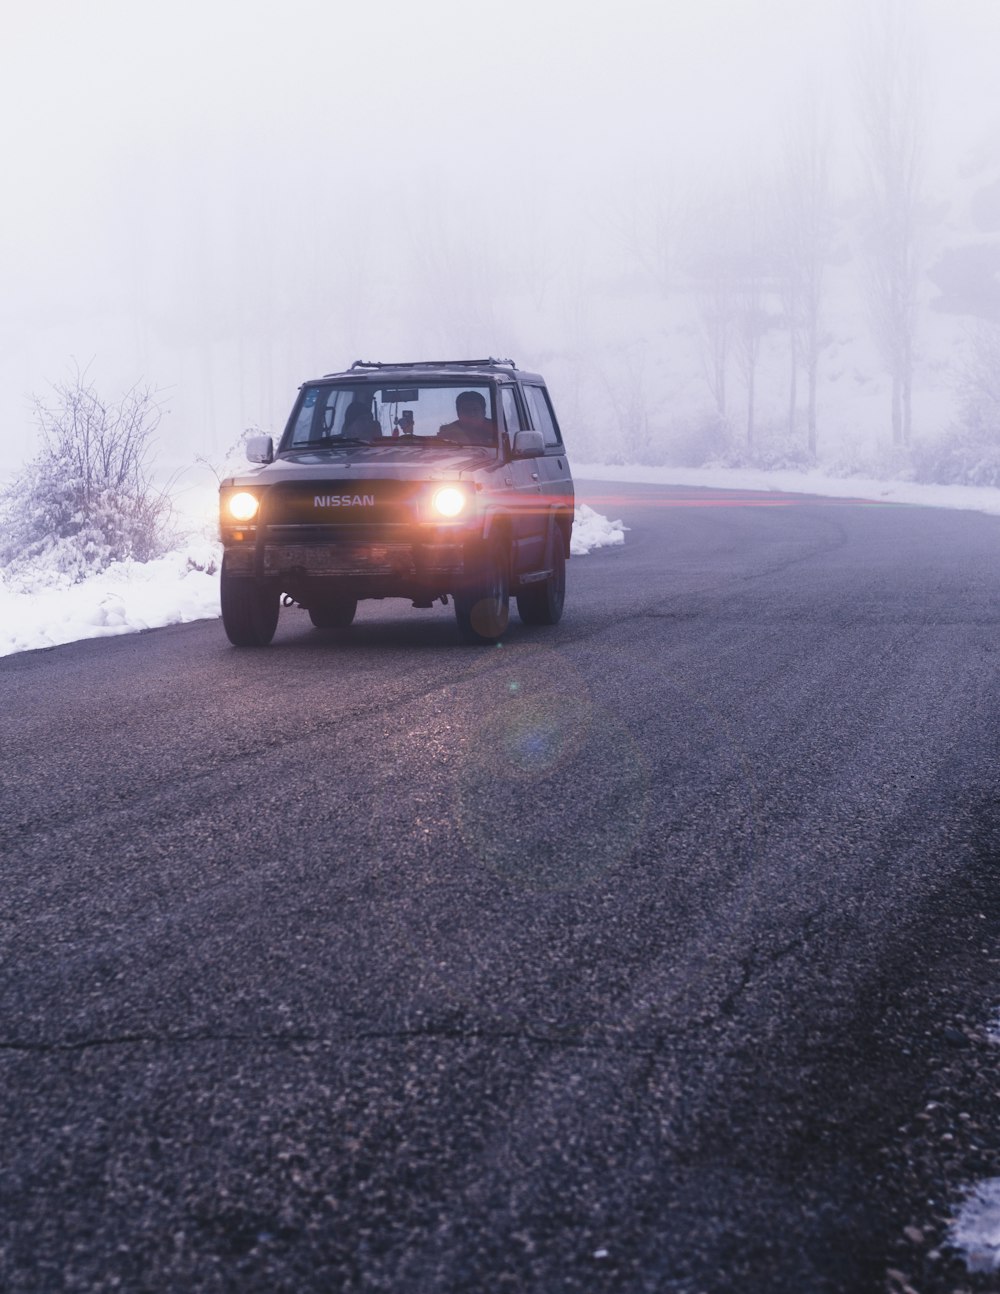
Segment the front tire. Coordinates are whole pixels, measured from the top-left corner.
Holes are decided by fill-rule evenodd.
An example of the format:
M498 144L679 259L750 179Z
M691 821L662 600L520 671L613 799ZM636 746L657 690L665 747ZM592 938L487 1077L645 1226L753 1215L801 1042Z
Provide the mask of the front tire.
M220 596L223 626L230 642L237 647L263 647L270 643L277 627L280 605L280 595L277 586L261 582L253 577L241 577L228 575L224 556L220 582Z
M308 613L313 625L318 629L325 630L347 628L353 623L357 608L357 598L340 597L326 600L309 608Z
M471 577L466 588L454 596L455 611L459 632L464 642L473 645L493 645L502 637L509 624L510 578L508 552L495 540L485 546L478 568Z
M550 554L551 575L542 583L528 586L517 595L518 614L523 623L531 625L556 625L562 617L565 598L566 580L566 564L565 545L561 528L553 522L550 545Z

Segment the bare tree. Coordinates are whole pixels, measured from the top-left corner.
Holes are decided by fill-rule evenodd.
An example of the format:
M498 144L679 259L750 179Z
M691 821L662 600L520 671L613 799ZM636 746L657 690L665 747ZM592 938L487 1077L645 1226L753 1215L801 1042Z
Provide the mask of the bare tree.
M735 250L736 310L736 354L744 380L746 395L746 431L747 447L752 450L754 444L756 404L756 378L762 340L770 322L767 306L767 297L773 278L768 232L769 228L758 191L747 186L739 213L739 225Z
M912 385L919 277L923 171L922 70L913 26L912 11L906 0L883 0L879 5L867 7L863 13L864 31L858 70L858 98L868 217L868 271L865 282L868 311L876 340L892 381L892 434L894 445L910 444L912 429Z
M626 461L632 463L647 461L650 445L649 404L646 371L647 354L644 343L637 343L621 348L616 357L617 361L614 377L604 373L604 382L618 425L623 453Z
M700 298L699 309L702 350L703 372L720 420L725 421L728 415L728 401L727 382L730 353L735 325L736 295L735 285L724 264L717 261L713 272L703 280L699 294Z
M0 558L14 568L50 564L77 579L124 557L144 561L162 552L169 538L170 501L165 491L152 486L149 464L154 434L161 416L157 392L146 386L134 386L116 401L106 401L78 367L70 379L54 385L49 399L35 399L34 409L42 444L41 452L4 491L0 503L3 519Z
M161 413L157 394L150 386L133 386L117 401L105 401L89 380L86 371L75 367L72 379L54 384L50 400L34 399L35 418L46 456L60 462L78 484L81 506L89 508L99 493L108 490L135 498L149 491L148 461Z
M734 245L734 232L731 205L716 196L702 204L697 220L697 235L692 238L688 267L697 301L703 373L714 401L716 413L721 422L725 422L728 414L728 375L738 321L739 283Z
M797 378L800 366L804 366L807 379L807 440L809 453L815 455L817 448L816 410L823 293L825 269L832 252L832 218L829 170L830 130L813 95L808 96L796 116L796 125L786 139L780 184L782 218L779 225L780 247L780 291L789 338L790 363L789 384L789 434L795 436L798 416Z
M702 372L715 402L715 411L724 423L728 416L727 376L735 324L735 284L720 264L712 275L702 283L700 294L700 320Z
M418 206L407 226L411 289L415 309L426 323L423 329L430 349L464 350L466 354L503 352L496 306L501 276L498 267L496 220L491 197L477 193L462 193L455 184L437 206Z
M689 202L668 177L652 181L646 176L637 176L628 187L628 200L615 210L611 219L612 232L621 243L627 257L640 271L659 296L665 299L675 287L681 251L690 218Z

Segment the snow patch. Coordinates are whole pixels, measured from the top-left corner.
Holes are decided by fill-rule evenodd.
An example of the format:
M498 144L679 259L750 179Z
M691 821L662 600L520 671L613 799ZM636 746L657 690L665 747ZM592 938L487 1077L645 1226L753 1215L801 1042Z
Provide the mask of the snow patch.
M146 563L131 562L115 563L102 573L76 584L65 583L42 569L33 582L10 582L0 574L0 656L84 639L128 633L220 615L218 579L221 545L198 543Z
M618 545L624 543L624 532L626 528L621 520L611 521L585 504L578 504L575 510L574 523L571 538L571 556L582 556L599 547Z
M963 1205L950 1233L951 1244L960 1252L970 1272L989 1273L1000 1271L1000 1178L989 1178L975 1187Z
M750 468L682 468L592 464L579 465L573 462L575 479L630 483L808 494L828 497L871 500L901 504L969 510L1000 515L1000 488L988 486L936 485L852 476L841 477L825 474L821 471L769 470Z

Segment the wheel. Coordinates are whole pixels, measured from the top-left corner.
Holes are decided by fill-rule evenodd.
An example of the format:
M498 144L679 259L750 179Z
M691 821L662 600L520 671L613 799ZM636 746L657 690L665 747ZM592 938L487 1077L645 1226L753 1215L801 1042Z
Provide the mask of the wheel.
M308 613L313 625L319 629L334 629L350 627L354 619L357 607L357 599L350 597L337 597L325 600L308 609Z
M493 644L504 634L509 621L509 562L506 550L496 541L491 541L484 549L478 570L472 575L465 589L455 595L455 613L460 634L464 642L471 644Z
M528 586L516 595L519 616L526 625L553 625L559 622L564 608L566 581L566 565L565 544L561 528L553 522L550 545L551 575L544 582Z
M279 590L275 585L259 583L254 577L235 577L227 574L224 557L220 581L220 595L223 625L227 636L232 644L242 647L261 647L270 644L277 626L280 604Z

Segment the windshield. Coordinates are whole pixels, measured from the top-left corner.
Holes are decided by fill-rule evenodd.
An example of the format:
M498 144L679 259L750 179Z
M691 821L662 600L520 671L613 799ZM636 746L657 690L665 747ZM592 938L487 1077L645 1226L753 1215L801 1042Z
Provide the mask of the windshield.
M491 447L497 444L495 408L490 384L428 383L381 385L368 381L348 384L310 385L305 388L281 444L281 450L335 447L339 444L376 443L439 444L446 443Z

